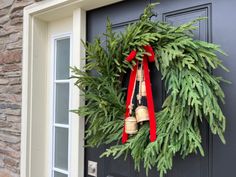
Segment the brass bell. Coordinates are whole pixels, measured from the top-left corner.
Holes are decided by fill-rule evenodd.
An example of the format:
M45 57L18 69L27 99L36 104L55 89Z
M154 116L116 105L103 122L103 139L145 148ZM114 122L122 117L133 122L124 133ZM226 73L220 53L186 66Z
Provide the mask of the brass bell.
M148 110L146 106L138 106L135 111L136 118L138 123L140 122L149 121L149 117Z
M135 117L127 117L125 120L125 133L129 134L133 135L131 134L136 134L138 130L137 125L137 121Z
M142 68L140 68L137 70L137 74L136 78L137 76L136 80L139 81L143 81L143 77L144 79Z
M141 86L141 96L146 96L146 88L145 81L142 81Z

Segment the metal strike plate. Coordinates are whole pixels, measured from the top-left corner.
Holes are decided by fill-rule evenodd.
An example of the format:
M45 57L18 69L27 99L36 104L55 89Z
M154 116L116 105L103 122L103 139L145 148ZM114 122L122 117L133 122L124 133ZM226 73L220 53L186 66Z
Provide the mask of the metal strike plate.
M97 162L92 161L88 161L88 175L95 177L97 177Z

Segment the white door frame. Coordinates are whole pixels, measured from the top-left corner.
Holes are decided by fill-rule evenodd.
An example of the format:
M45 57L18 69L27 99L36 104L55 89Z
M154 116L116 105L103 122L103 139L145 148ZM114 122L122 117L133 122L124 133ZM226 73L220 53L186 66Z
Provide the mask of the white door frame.
M50 84L47 79L48 75L48 67L47 42L48 38L47 33L48 28L47 23L64 18L69 17L73 17L73 32L72 65L82 69L84 64L82 59L85 55L85 52L81 43L80 39L86 40L86 11L121 1L123 0L44 0L26 7L24 10L23 33L23 55L22 90L22 117L21 140L21 156L20 171L21 177L48 177L50 167L48 167L48 161L50 158L48 152L48 143L46 140L49 133L47 127L50 109L48 102L48 88ZM72 117L72 150L73 154L71 168L71 177L84 177L84 123L83 119L79 119L75 114ZM80 97L80 91L75 87L72 91L74 98L71 102L73 108L77 108L83 104L83 98Z

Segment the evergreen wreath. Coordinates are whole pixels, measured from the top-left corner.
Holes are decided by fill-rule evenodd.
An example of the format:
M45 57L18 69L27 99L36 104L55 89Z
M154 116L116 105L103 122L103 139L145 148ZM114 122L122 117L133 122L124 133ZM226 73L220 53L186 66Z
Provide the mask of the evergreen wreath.
M225 54L218 45L198 40L193 40L192 30L196 29L195 23L202 19L197 19L188 23L175 27L169 24L157 21L150 20L155 3L147 6L139 21L128 26L124 32L118 34L112 31L112 26L108 19L107 30L105 34L106 40L102 41L98 37L93 43L84 43L86 50L86 64L82 70L75 67L72 68L76 81L75 85L84 93L86 104L74 111L80 116L86 118L86 145L92 147L97 147L103 144L109 144L110 148L103 153L101 157L113 156L115 159L123 155L126 157L130 153L135 163L135 169L140 169L140 165L143 160L147 175L151 168L156 167L162 177L172 168L173 158L178 152L183 158L190 154L199 152L204 157L204 151L201 143L202 141L199 127L204 118L208 122L211 132L218 135L223 143L225 143L224 135L225 127L225 117L218 103L220 101L224 103L224 93L220 85L224 78L212 75L212 70L220 67L226 71L228 71L223 65L216 53ZM155 62L157 68L161 73L162 79L165 85L167 95L160 111L155 113L157 125L156 130L157 139L153 142L149 142L149 124L144 122L137 134L129 138L127 142L122 144L121 139L124 123L124 119L126 92L126 88L122 87L122 79L126 72L135 65L134 60L130 63L124 60L133 49L137 49L136 60L142 61L142 55L150 55L142 47L146 45L151 45L156 55Z

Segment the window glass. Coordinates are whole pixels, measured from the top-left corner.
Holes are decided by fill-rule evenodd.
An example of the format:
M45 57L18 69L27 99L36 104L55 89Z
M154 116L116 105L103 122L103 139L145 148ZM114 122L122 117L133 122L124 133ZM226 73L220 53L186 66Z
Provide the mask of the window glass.
M54 172L54 177L67 177L67 175L57 172Z
M55 115L55 122L61 124L68 124L69 108L69 83L56 83L56 91L55 108L56 106Z
M56 40L56 79L59 80L64 80L69 78L69 73L70 55L70 39L68 38L64 39L62 39Z
M56 127L55 130L55 163L55 167L64 170L68 170L68 130L69 129L65 128Z

